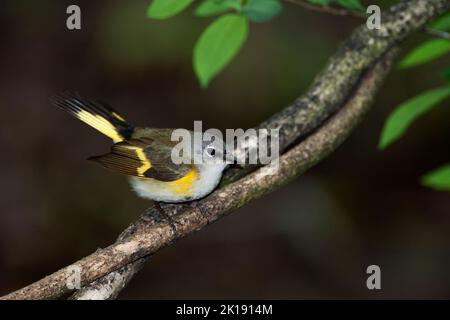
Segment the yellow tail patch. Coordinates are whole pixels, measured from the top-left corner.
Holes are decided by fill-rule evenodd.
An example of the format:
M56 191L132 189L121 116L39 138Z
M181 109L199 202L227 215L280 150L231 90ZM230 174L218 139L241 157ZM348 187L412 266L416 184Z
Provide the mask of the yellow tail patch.
M123 138L117 131L113 124L103 117L99 115L94 115L86 110L82 110L75 113L75 116L79 119L97 130L105 135L109 137L116 143L124 140Z

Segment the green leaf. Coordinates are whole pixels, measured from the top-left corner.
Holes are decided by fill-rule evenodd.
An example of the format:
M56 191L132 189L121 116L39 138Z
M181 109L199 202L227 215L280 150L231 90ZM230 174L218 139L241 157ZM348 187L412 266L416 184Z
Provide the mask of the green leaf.
M282 7L281 3L277 0L248 0L242 9L242 13L248 17L255 22L263 22L267 21L271 19L281 11Z
M216 1L204 1L197 7L195 11L195 15L199 16L204 17L210 16L222 13L230 9L221 3Z
M360 0L337 0L336 2L341 5L341 6L351 10L364 10L364 6L360 3Z
M194 50L193 63L194 69L202 87L207 87L212 78L218 74L232 59L237 53L247 38L248 30L248 20L245 16L234 14L228 14L218 18L205 29L196 43Z
M426 63L443 55L450 52L450 40L442 39L433 39L425 42L420 45L410 52L399 64L399 68L407 68L419 65Z
M189 6L194 0L153 0L147 10L147 17L155 19L165 19L173 16L179 13Z
M450 191L450 163L440 167L425 175L421 178L421 181L424 186L430 187L437 190L444 191Z
M379 149L383 149L401 137L414 120L425 113L446 98L450 96L450 86L446 86L425 92L403 103L397 107L395 109L389 116L384 126L379 143Z
M195 15L204 17L218 14L223 13L231 9L235 10L240 11L241 7L241 0L206 0L201 3L195 10Z
M331 3L334 0L309 0L307 1L314 4L318 4L322 5Z
M443 31L450 30L450 13L444 15L437 19L432 23L431 22L430 28L441 30Z

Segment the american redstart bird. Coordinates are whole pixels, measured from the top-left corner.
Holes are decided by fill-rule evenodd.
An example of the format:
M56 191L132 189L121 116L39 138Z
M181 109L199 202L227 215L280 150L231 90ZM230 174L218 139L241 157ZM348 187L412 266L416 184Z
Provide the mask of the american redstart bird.
M156 201L169 202L183 202L201 198L212 192L218 184L227 165L225 161L211 161L199 164L189 163L175 164L171 159L172 149L177 145L177 141L170 140L174 129L162 129L143 127L134 127L108 105L95 100L86 99L75 93L64 93L52 97L51 102L97 130L113 140L113 144L109 153L88 158L104 167L116 172L130 176L130 181L133 188L139 196ZM220 151L224 155L225 151L214 149L213 144L202 142L199 150L208 152L211 156L217 156Z

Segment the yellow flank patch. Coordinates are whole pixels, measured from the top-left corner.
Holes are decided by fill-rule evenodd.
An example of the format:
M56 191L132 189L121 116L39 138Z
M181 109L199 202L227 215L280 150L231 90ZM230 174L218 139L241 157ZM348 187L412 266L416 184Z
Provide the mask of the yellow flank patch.
M109 137L115 142L119 142L123 140L123 139L112 124L106 119L99 115L94 115L84 110L75 114L77 118Z
M184 195L189 196L192 192L192 188L194 184L195 180L197 180L198 176L198 171L194 168L193 168L183 177L174 181L166 182L164 183L170 190L171 191L179 195Z

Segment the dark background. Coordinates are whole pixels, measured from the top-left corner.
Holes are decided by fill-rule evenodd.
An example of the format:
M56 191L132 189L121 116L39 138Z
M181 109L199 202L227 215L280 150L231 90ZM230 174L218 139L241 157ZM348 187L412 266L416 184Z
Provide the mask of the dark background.
M339 44L360 22L354 19L329 16L286 4L281 15L268 23L251 25L249 39L234 61L215 79L207 90L200 89L191 67L192 51L195 41L211 19L193 17L191 10L165 21L152 21L144 16L149 1L2 1L0 7L0 111L0 295L28 284L113 242L118 234L150 204L136 197L123 176L113 174L87 162L85 158L108 151L110 140L51 105L47 97L64 90L76 90L84 95L107 101L135 124L159 127L183 127L192 129L194 120L203 120L205 128L249 128L286 106L305 90ZM450 111L448 102L436 108L414 124L403 138L383 152L376 151L383 122L393 108L406 99L442 83L437 72L449 62L444 59L409 70L394 69L384 85L372 110L359 128L334 154L287 186L244 207L234 214L157 253L124 291L122 298L450 298L450 198L448 193L434 191L420 185L419 176L450 160ZM82 31L70 31L65 28L66 6L79 3L82 11ZM382 291L369 291L366 287L366 267L372 264L380 265L382 273ZM418 33L405 42L403 54L428 36ZM381 1L383 7L394 1Z

